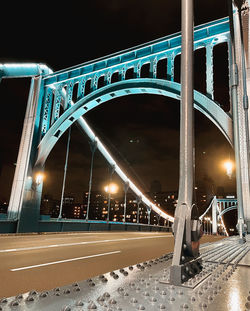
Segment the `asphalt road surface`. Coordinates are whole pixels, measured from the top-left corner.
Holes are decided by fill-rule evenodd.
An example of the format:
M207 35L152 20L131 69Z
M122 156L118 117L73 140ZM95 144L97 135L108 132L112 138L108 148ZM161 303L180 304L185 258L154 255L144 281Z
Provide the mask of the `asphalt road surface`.
M87 232L82 233L67 233L34 235L0 236L0 298L12 296L32 290L40 291L45 290L49 290L56 287L66 285L114 270L155 258L173 251L174 243L173 237L171 233L159 232L153 232L149 233L143 232ZM201 242L216 241L222 237L204 236Z

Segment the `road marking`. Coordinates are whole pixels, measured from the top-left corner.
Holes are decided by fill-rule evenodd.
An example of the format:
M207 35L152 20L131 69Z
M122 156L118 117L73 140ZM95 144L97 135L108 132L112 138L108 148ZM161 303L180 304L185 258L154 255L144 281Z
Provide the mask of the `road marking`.
M33 250L50 248L63 247L73 246L80 245L94 244L101 243L115 242L124 241L135 240L146 239L165 238L169 238L173 236L171 235L160 235L162 236L158 236L140 237L128 238L124 238L109 240L102 240L88 241L71 243L59 244L55 244L40 246L28 247L22 248L18 248L10 249L0 250L0 253L11 252L24 251Z
M29 266L17 268L11 269L9 270L13 272L17 271L31 269L45 266L52 265L69 262L80 260L97 257L104 256L121 253L121 251L114 251L105 253L90 255L88 256L80 257L69 259L57 261L40 264Z

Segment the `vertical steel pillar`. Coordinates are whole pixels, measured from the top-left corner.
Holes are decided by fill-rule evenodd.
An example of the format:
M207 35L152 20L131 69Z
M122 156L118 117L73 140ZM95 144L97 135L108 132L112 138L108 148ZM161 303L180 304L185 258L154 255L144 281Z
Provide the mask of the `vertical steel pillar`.
M107 221L110 221L110 213L111 197L111 193L109 190L108 195L108 208ZM110 168L110 185L112 181L112 177L115 170L115 168L116 167L112 166Z
M129 188L129 183L125 183L124 186L124 212L123 221L126 222L126 218L127 202L127 192Z
M38 172L43 172L43 167L34 167L37 154L37 147L40 141L40 118L42 110L43 88L43 84L42 77L41 76L33 78L33 89L30 96L25 119L18 159L17 170L17 175L15 175L9 209L10 217L13 217L13 213L17 215L18 223L17 228L17 232L38 232L38 223L40 212L40 207L43 182L41 181L37 184L36 176Z
M250 223L250 200L249 177L249 139L247 115L248 106L247 93L245 81L245 74L244 51L242 36L241 21L238 8L234 5L232 7L230 2L230 17L231 37L232 47L230 65L230 84L232 103L234 134L234 141L236 165L237 194L238 204L238 228L240 236L241 242L244 231L244 222Z
M178 202L175 214L174 228L175 242L172 264L170 271L170 282L175 285L180 285L186 278L183 269L184 268L182 258L183 257L187 260L185 256L182 255L184 251L192 257L194 254L192 247L191 234L191 218L193 194L193 174L194 170L193 133L193 0L182 0L182 24L181 28L182 34L181 67L181 107L180 130L180 159L179 182Z
M89 187L88 196L87 207L86 220L90 219L89 218L90 199L91 199L92 182L93 176L93 168L94 156L97 146L97 144L96 140L92 142L90 142L91 154L91 165L90 170Z
M214 196L212 206L212 232L215 236L217 233L217 201L216 196Z
M137 224L139 224L139 210L141 202L141 197L138 197L137 200Z
M34 130L34 126L36 115L37 102L36 103L41 81L40 78L32 78L31 82L29 95L24 122L21 140L19 150L16 168L14 178L12 185L10 200L8 210L8 219L19 219L22 204L24 187L27 177L28 166L31 149ZM30 180L32 176L29 176L29 182Z
M213 72L214 74L213 67L213 46L214 45L210 44L206 46L206 90L207 96L213 100L214 98L214 87Z

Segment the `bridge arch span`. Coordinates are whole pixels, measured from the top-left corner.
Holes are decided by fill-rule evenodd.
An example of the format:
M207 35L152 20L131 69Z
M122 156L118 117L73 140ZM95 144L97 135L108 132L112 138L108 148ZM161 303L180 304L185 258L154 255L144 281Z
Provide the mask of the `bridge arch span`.
M98 89L78 101L62 114L59 119L55 122L43 138L38 147L38 155L36 165L37 166L42 168L49 154L58 140L63 134L73 123L87 112L104 103L112 99L127 95L140 94L152 94L165 96L180 100L180 96L181 84L175 82L166 80L152 79L144 78L146 79L139 78L141 79L133 79L117 82ZM211 120L219 129L227 139L231 145L233 145L232 124L232 118L226 113L211 99L197 91L194 91L194 107Z
M237 205L232 205L234 206L231 206L223 210L219 213L218 218L220 218L226 213L235 209L237 209Z

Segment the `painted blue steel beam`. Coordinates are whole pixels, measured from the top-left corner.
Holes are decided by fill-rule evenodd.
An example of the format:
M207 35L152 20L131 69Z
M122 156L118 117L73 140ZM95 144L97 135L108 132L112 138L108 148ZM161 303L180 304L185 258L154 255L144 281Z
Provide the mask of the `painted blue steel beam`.
M221 211L218 216L220 218L226 213L232 210L237 209L237 205L233 205L235 206L231 206Z
M63 134L76 120L89 111L102 104L112 99L127 95L138 94L153 94L171 97L180 100L180 84L178 83L165 80L153 79L146 79L136 79L121 81L107 86L97 90L94 92L84 97L63 113L51 127L41 141L38 148L39 149L38 156L36 163L37 166L43 166L46 160L48 155L58 140ZM194 107L206 115L222 132L230 143L233 144L232 135L232 118L227 114L213 101L196 90L194 93Z
M29 63L10 63L6 64L0 64L0 78L19 78L32 77L40 75L44 75L51 74L53 71L47 66L43 64Z
M72 79L76 79L82 76L86 76L86 80L92 77L96 74L99 76L105 75L110 69L112 73L118 71L126 70L141 61L140 66L154 60L158 61L162 58L170 58L181 53L181 33L179 32L162 38L122 51L103 57L72 67L56 72L45 77L44 80L45 86L62 82ZM207 44L212 46L229 41L229 19L227 17L211 22L194 27L194 49L204 48Z

